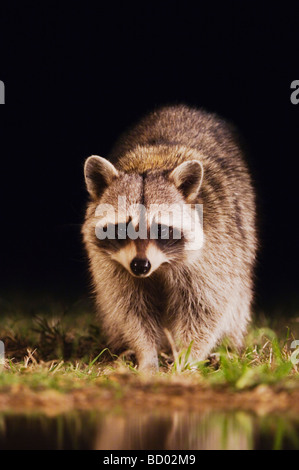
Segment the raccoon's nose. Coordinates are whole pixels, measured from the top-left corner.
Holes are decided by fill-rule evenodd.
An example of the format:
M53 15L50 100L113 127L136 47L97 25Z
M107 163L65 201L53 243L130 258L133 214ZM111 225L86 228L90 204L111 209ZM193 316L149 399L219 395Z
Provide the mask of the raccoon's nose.
M147 274L150 270L151 268L151 264L149 260L147 259L134 258L131 263L130 266L133 273L138 276L143 274Z

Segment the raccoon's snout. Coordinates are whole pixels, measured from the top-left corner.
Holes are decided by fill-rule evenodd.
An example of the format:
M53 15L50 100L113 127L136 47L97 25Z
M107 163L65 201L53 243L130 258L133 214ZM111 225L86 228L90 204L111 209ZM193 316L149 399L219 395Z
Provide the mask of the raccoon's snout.
M130 266L131 269L133 273L137 276L144 275L148 273L149 272L151 268L151 264L149 260L148 259L134 258L131 263Z

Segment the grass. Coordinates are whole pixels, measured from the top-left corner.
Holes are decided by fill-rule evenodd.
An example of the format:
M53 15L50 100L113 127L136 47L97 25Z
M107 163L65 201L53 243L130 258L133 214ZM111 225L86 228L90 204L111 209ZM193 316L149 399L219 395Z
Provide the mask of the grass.
M133 387L135 392L141 386L152 393L159 392L162 385L173 384L188 388L190 384L215 390L228 390L232 392L252 390L260 386L274 387L278 390L290 391L299 389L299 371L294 351L290 346L293 340L299 339L298 318L266 320L265 316L259 315L259 321L254 322L247 335L244 349L241 353L234 351L225 340L206 362L191 363L192 342L186 351L180 351L172 344L173 355L163 351L160 356L160 372L153 377L145 379L136 369L133 356L125 355L118 357L112 354L107 348L99 327L95 322L91 305L82 301L67 307L44 300L44 305L5 303L1 300L0 339L5 343L6 353L6 360L0 376L0 394L11 393L27 390L40 393L51 390L66 393L94 389L113 392L113 396L120 397Z
M172 353L164 351L160 355L160 372L153 376L145 376L136 369L133 355L129 352L118 357L107 349L105 339L95 321L92 303L81 300L75 303L58 303L45 297L34 300L14 299L10 302L0 299L0 338L6 345L6 360L0 371L0 441L5 442L7 429L20 427L29 437L34 425L47 444L50 438L60 449L69 444L69 438L75 440L74 447L78 446L96 448L97 442L90 442L90 436L97 436L101 428L106 443L106 433L115 438L114 428L124 429L120 449L128 436L139 436L141 428L143 443L149 425L152 437L153 430L158 433L163 423L173 423L168 438L172 437L176 447L187 442L190 449L208 445L211 438L217 448L228 448L232 445L253 448L257 445L263 448L298 448L299 384L299 367L296 363L296 350L291 348L292 341L299 339L299 319L295 315L285 316L259 313L253 321L241 352L235 351L227 341L223 342L205 362L192 362L192 342L185 351L178 350L169 334Z

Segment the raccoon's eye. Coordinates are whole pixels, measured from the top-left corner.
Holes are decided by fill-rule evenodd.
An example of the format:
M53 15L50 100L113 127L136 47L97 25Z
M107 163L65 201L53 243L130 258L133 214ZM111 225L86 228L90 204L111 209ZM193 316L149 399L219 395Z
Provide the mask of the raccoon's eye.
M167 240L171 238L172 238L173 230L173 228L165 225L159 224L158 223L157 229L158 239L161 240Z
M120 224L116 225L115 230L115 238L118 240L126 240L127 236L127 224L123 223L124 224Z
M157 235L156 239L158 239L159 243L163 245L171 246L175 244L182 239L182 235L180 230L176 228L169 226L161 224L158 224L156 228L157 232L156 231Z
M112 224L108 224L107 226L102 229L103 235L103 239L106 239L111 241L115 240L119 241L126 240L127 236L127 226L124 222L120 224L116 224L116 225Z

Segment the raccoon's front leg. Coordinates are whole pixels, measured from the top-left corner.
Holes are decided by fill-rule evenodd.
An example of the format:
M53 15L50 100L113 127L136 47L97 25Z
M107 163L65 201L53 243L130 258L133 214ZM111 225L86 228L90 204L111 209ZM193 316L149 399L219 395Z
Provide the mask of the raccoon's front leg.
M158 369L158 348L161 338L161 327L158 320L159 316L156 308L154 299L144 288L143 284L135 280L130 277L117 283L119 288L115 289L116 282L110 283L108 279L105 280L105 290L101 290L97 296L97 300L104 329L108 337L109 342L113 348L118 349L125 347L132 349L135 353L139 370L149 372L156 372Z
M110 323L113 316L112 312L108 312L109 320L109 324L106 329L110 340L112 344L119 345L119 338L122 338L124 344L135 352L139 371L148 372L152 373L158 371L158 327L153 320L149 318L150 314L146 316L147 312L129 308L124 308L120 310L122 311L114 312L118 322L117 327L114 322Z
M173 337L178 348L182 350L187 350L192 342L191 352L189 358L189 362L198 362L206 359L216 345L219 338L217 328L211 329L208 330L205 326L200 326L199 322L187 321L181 317L179 321L178 319L172 326L170 330Z
M117 311L102 309L101 313L104 329L108 337L109 344L114 348L118 350L123 347L126 347L133 350L136 356L139 371L156 372L158 369L158 354L157 350L158 336L158 328L153 321L145 317L145 312L138 311L120 306Z
M171 295L169 297L169 302L167 308L168 327L173 337L178 348L183 349L187 349L192 342L190 361L200 361L205 360L216 345L221 334L220 319L215 311L211 309L203 299L196 283L196 278L194 282L192 278L185 274L184 280L175 280L174 288L170 288Z
M143 372L154 373L158 371L159 370L158 359L157 349L152 347L151 347L147 349L141 348L139 349L135 348L138 366L138 369Z

